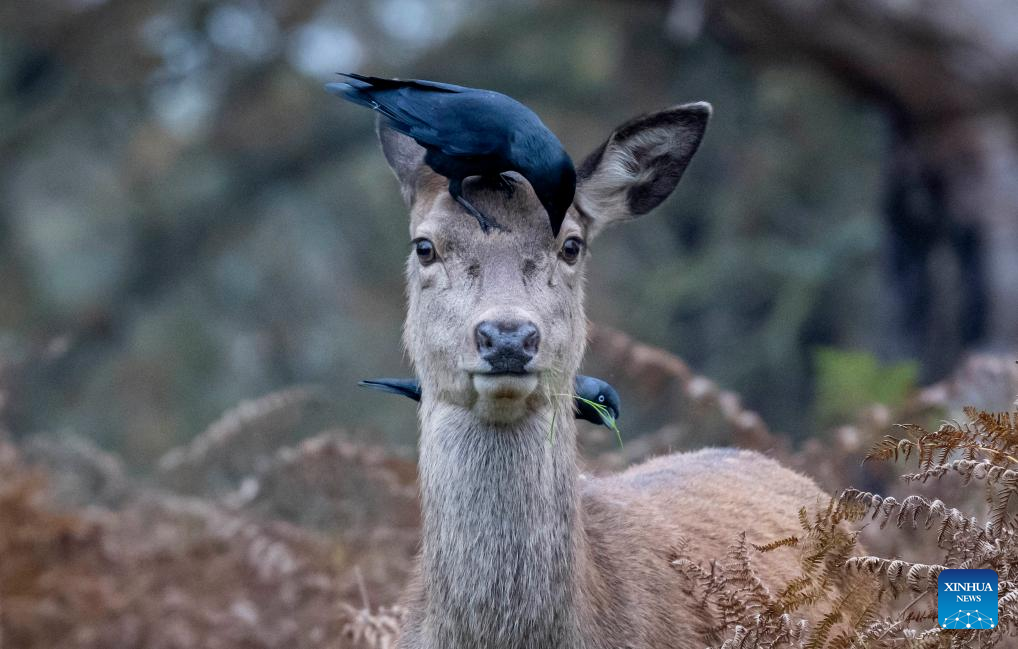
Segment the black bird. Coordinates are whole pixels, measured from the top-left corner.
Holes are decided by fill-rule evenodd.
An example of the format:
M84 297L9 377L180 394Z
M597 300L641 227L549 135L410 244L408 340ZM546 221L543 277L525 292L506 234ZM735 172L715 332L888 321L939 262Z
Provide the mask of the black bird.
M574 400L577 411L577 418L589 421L596 424L603 424L612 429L614 421L619 419L620 413L620 398L616 390L607 382L597 378L584 375L576 375L574 387L575 395ZM612 418L611 422L604 421L604 416L592 403L608 410Z
M620 416L620 398L615 389L607 382L594 377L577 375L574 383L576 418L612 428ZM376 379L362 380L357 385L407 397L420 402L422 391L419 380L411 379ZM590 403L596 403L608 412L604 415Z
M412 138L426 150L425 163L436 172L449 180L449 192L479 223L485 232L499 225L472 206L463 195L463 180L472 176L492 177L508 171L515 171L527 179L548 214L553 235L557 237L562 222L574 196L576 175L572 161L557 138L528 107L501 93L429 81L388 79L344 73L349 81L326 84L328 92L377 111L387 126Z

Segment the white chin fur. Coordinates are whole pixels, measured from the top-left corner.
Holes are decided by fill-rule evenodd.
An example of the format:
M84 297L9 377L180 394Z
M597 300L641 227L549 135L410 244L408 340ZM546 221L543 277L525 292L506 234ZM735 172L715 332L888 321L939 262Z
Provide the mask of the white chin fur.
M498 422L511 422L523 417L527 410L527 398L537 389L539 381L537 374L511 375L492 375L478 374L473 376L473 386L479 396L474 408L482 419Z

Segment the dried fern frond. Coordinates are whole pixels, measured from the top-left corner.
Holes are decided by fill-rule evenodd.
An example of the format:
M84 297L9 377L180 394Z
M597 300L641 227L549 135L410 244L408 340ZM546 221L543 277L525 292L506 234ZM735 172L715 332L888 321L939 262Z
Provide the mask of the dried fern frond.
M886 437L868 453L867 459L897 460L901 458L907 461L915 454L919 471L902 476L908 482L926 482L931 479L938 480L949 474L959 475L963 487L974 481L982 483L986 489L985 496L988 507L988 525L991 530L1007 529L1014 530L1018 524L1018 517L1013 510L1018 496L1018 412L991 413L965 409L968 419L966 423L944 422L936 432L930 432L918 426L907 426L908 438Z
M281 447L297 442L296 430L303 418L324 399L322 388L313 385L293 387L273 392L254 399L244 401L223 414L205 430L185 445L172 449L159 458L156 475L161 483L183 493L218 493L236 488L242 479L255 473L259 467Z
M917 471L902 476L906 483L928 483L953 474L963 487L979 485L985 490L987 509L984 520L946 505L943 501L914 494L900 499L849 489L838 495L839 506L848 520L878 520L882 530L893 520L894 527L936 531L937 545L944 550L942 564L928 564L871 556L849 558L845 570L867 573L877 578L881 586L896 595L906 591L919 594L881 633L865 632L870 639L891 638L909 647L994 647L1018 636L1018 593L1014 584L1018 574L1018 536L1015 516L1011 511L1018 495L1018 412L992 413L966 408L966 422L944 422L934 433L917 426L903 427L905 438L886 437L867 454L867 459L916 461ZM959 634L936 627L936 611L932 608L911 609L916 602L937 598L939 572L948 568L992 568L999 576L999 617L996 629Z
M947 567L939 565L912 563L897 559L886 559L874 556L851 557L846 563L845 567L847 572L862 571L879 577L882 583L892 589L895 594L908 590L918 593L925 593L937 589L937 577Z
M896 528L904 527L930 529L939 521L937 539L940 544L953 539L960 533L974 533L985 539L990 531L973 517L967 516L956 508L951 508L938 499L931 500L918 495L911 495L900 501L895 498L846 488L838 497L839 507L843 513L845 520L856 521L869 516L871 520L878 521L881 530L894 518Z
M1018 413L989 413L966 410L966 422L944 422L934 433L915 425L903 426L903 437L886 436L866 455L867 460L915 462L916 470L903 476L906 483L934 483L948 475L958 477L961 486L984 488L987 505L985 515L967 513L936 498L913 494L898 498L847 488L812 516L805 507L799 513L801 533L765 543L748 545L743 537L730 548L725 560L703 567L679 556L672 566L690 579L691 589L696 592L711 623L705 627L704 643L723 649L987 649L1018 645L1018 517L1012 512L1018 496ZM947 568L993 568L999 575L999 615L996 629L957 631L939 629L935 604L940 573ZM871 522L881 534L893 534L898 528L933 535L942 554L932 563L866 554L858 557L857 533L845 525ZM750 546L759 553L793 552L798 555L800 574L773 591L755 584ZM898 603L903 594L911 598L907 604Z
M354 647L365 649L394 649L398 638L400 628L406 617L406 610L401 607L381 607L375 613L366 608L358 609L342 603L341 610L349 619L342 628L342 635L349 640Z
M801 539L797 536L791 536L773 541L763 545L759 545L753 544L754 549L762 553L770 552L779 548L788 547L794 547L799 545Z

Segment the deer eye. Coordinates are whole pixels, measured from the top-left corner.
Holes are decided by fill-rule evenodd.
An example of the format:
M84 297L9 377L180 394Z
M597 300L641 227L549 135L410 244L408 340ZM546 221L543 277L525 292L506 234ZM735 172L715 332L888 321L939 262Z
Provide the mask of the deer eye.
M566 239L562 246L560 253L561 258L568 264L575 264L581 254L584 244L581 238L573 236Z
M412 242L414 246L416 254L423 267L429 265L435 261L437 257L433 243L429 240L425 238L418 238Z

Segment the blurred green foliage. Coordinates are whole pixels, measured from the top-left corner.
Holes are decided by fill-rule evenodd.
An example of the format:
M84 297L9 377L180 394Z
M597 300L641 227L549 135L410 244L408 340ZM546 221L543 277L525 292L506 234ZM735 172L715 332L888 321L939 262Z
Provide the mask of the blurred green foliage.
M848 423L863 409L874 404L882 404L894 409L900 408L909 394L916 388L919 371L918 363L914 361L883 363L873 354L862 351L827 348L816 348L813 353L816 375L816 389L815 410L818 424L827 427Z

